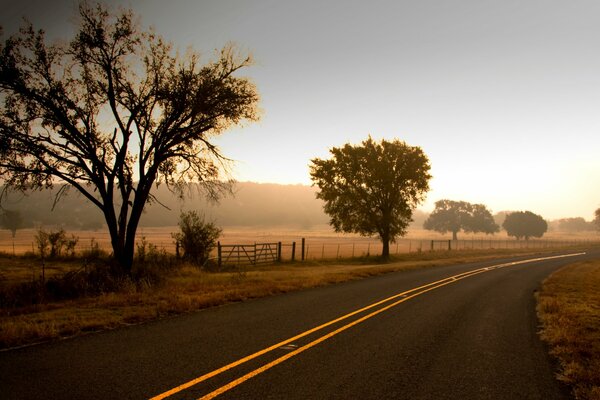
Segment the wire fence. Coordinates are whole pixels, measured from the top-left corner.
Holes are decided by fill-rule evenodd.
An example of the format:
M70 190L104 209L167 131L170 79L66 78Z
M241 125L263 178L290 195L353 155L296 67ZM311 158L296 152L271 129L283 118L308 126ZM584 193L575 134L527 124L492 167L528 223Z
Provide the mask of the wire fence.
M513 240L483 239L452 240L424 239L400 239L390 245L390 254L396 255L428 251L486 250L501 249L536 249L559 248L589 245L599 245L600 241L586 240ZM312 241L307 241L305 259L312 260L361 257L382 254L382 244L378 241L345 242L331 243Z
M478 250L495 249L537 249L560 248L575 246L585 246L600 245L600 240L594 239L572 239L568 240L544 239L517 240L513 239L475 238L459 240L421 239L400 238L394 243L390 243L390 254L394 255L432 251ZM351 258L378 255L382 253L382 244L378 240L366 238L344 238L304 239L300 238L296 240L279 241L278 256L269 258L282 261L299 260L319 260L343 258ZM39 251L34 241L25 242L21 240L10 240L0 240L0 252L7 254L20 255L28 253L36 255ZM110 254L112 250L108 238L85 238L79 240L74 250L75 255L82 255L86 253L100 250ZM227 255L235 263L234 253L243 255L237 256L240 260L245 257L251 260L255 251L258 256L266 252L273 253L272 246L261 251L252 249L257 243L252 243L223 243L224 248L229 249ZM174 254L176 250L175 243L170 240L150 242L145 240L141 234L136 242L138 246L145 242L147 246L151 246L154 250ZM218 258L218 248L214 248L211 257ZM246 263L239 264L252 264L252 262Z

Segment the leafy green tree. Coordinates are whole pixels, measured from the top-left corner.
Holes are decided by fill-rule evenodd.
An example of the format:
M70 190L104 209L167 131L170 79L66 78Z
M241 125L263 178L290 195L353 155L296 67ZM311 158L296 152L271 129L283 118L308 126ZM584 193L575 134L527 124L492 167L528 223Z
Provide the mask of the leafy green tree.
M242 56L230 45L223 48L214 60L201 65L199 54L191 52L183 58L173 51L172 46L151 30L141 30L131 9L112 13L104 5L81 2L79 8L79 26L75 37L68 43L47 45L43 31L36 31L29 24L0 44L0 177L9 188L22 191L61 184L76 189L101 210L110 234L114 257L121 267L121 273L130 274L133 261L136 230L146 204L155 200L151 189L162 183L175 190L186 182L198 182L213 197L222 192L221 167L226 160L214 143L214 137L235 124L258 119L257 105L259 96L255 87L247 78L237 76L238 71L252 64L251 56ZM64 193L61 189L56 200Z
M199 265L204 265L209 258L211 251L216 247L217 241L223 231L213 223L208 223L194 211L181 212L179 224L180 232L172 234L178 248L180 246L183 250L183 257L189 261Z
M452 232L453 240L458 240L457 234L462 230L465 232L493 234L499 231L499 226L496 224L492 215L485 205L481 204L473 204L463 201L456 201L444 199L436 202L434 211L432 212L423 225L424 229L436 231L442 233Z
M513 212L507 215L505 220L503 226L509 236L514 236L519 240L524 237L526 241L531 237L541 238L548 228L547 222L540 216L529 211L520 211L516 212Z
M420 147L414 147L398 140L376 142L370 137L359 145L347 144L339 148L334 147L330 151L332 159L311 159L310 172L313 183L321 189L316 196L325 202L324 210L330 217L330 222L336 232L352 232L367 236L378 234L383 244L382 257L389 258L389 243L394 242L396 237L405 235L407 226L411 221L412 211L424 198L429 189L430 171L429 160Z
M12 237L15 238L17 230L23 226L23 219L20 211L16 210L10 210L4 209L0 217L0 223L2 227L6 229L11 231Z

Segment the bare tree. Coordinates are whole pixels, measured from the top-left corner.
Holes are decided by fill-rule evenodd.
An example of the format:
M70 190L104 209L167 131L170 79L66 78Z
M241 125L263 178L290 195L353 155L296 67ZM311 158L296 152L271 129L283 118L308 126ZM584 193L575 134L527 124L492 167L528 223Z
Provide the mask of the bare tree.
M83 3L79 7L79 30L68 45L46 44L43 30L35 31L30 24L0 45L0 175L8 188L18 190L37 189L63 182L79 191L102 211L110 234L114 256L126 274L130 271L133 260L135 235L145 204L156 199L151 194L152 186L164 183L173 189L181 188L186 182L201 183L212 196L218 194L222 163L226 160L214 143L213 138L233 125L258 119L257 105L259 96L255 87L247 78L236 76L236 72L252 63L250 56L241 56L232 45L225 46L213 61L201 65L197 52L182 57L175 53L172 46L151 30L141 30L131 9L112 13L104 5ZM61 189L55 201L63 194Z

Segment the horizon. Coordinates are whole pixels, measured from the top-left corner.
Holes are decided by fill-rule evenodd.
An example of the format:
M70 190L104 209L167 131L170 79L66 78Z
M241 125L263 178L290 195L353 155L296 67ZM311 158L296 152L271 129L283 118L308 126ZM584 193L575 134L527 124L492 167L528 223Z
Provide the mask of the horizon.
M600 181L600 159L596 154L600 144L600 121L596 115L600 105L600 57L594 50L600 29L594 18L600 11L600 3L526 0L484 4L474 0L453 3L431 0L416 3L379 1L368 5L358 1L289 3L268 0L207 2L181 1L166 6L162 1L116 0L105 2L115 7L131 7L140 18L142 26L154 25L156 32L174 43L176 49L192 48L208 56L231 40L255 56L256 65L242 72L257 84L263 112L260 122L226 131L216 141L226 156L236 161L232 177L239 181L311 186L307 167L312 158L329 158L329 148L360 142L370 134L376 140L397 138L422 148L432 164L431 190L418 209L432 211L434 202L443 198L484 204L494 213L507 210L529 210L549 220L579 217L589 221L600 204L600 187L589 183ZM49 3L39 0L6 3L1 23L5 38L19 28L21 15L29 18L36 28L45 28L49 39L71 39L76 1L66 0Z
M235 186L235 184L280 187L306 188L307 190L316 191L320 189L316 186L311 184L293 183L260 182L254 181L234 181L233 194L224 194L217 203L213 203L209 200L200 192L191 195L187 195L182 199L169 189L165 187L174 198L178 198L177 202L181 205L180 210L189 209L194 209L193 204L198 203L203 204L207 207L203 210L213 212L224 206L229 201L235 202L239 200ZM552 218L542 214L536 213L543 217L547 222L552 223L567 219L582 218L587 222L592 222L594 218L586 218L582 216L572 215L568 215ZM497 210L490 209L487 204L484 204L494 217L498 214L522 211L530 211L532 210L517 209L507 210L509 209ZM6 194L5 205L9 205L9 209L15 204L14 200L10 200L12 195L21 195L20 193L11 191ZM413 213L418 212L428 216L434 209L426 209L421 205L413 209ZM73 190L62 195L70 199L72 195L80 197L82 201L87 202L79 192ZM51 189L43 189L24 192L23 196L28 197L34 193L46 191L56 191L56 187ZM167 210L172 211L170 203L168 200L169 208L164 205L157 205L160 207L166 207ZM159 201L163 202L167 199L163 196L159 196ZM322 201L315 197L311 199L315 202ZM237 225L226 224L223 226L235 226ZM447 199L460 201L465 199ZM160 226L158 225L144 225L147 226ZM325 212L322 210L324 216L326 216ZM48 204L52 203L51 199Z

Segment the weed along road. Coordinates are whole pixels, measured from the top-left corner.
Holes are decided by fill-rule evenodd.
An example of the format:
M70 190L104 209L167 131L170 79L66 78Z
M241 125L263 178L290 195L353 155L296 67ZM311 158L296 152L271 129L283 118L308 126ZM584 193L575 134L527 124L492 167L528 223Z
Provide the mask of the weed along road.
M219 307L179 317L61 341L0 352L0 396L4 399L149 399L347 399L358 398L383 399L569 399L568 392L555 380L552 362L537 335L534 293L545 277L562 266L579 260L600 257L600 251L533 256L394 273L377 277Z

